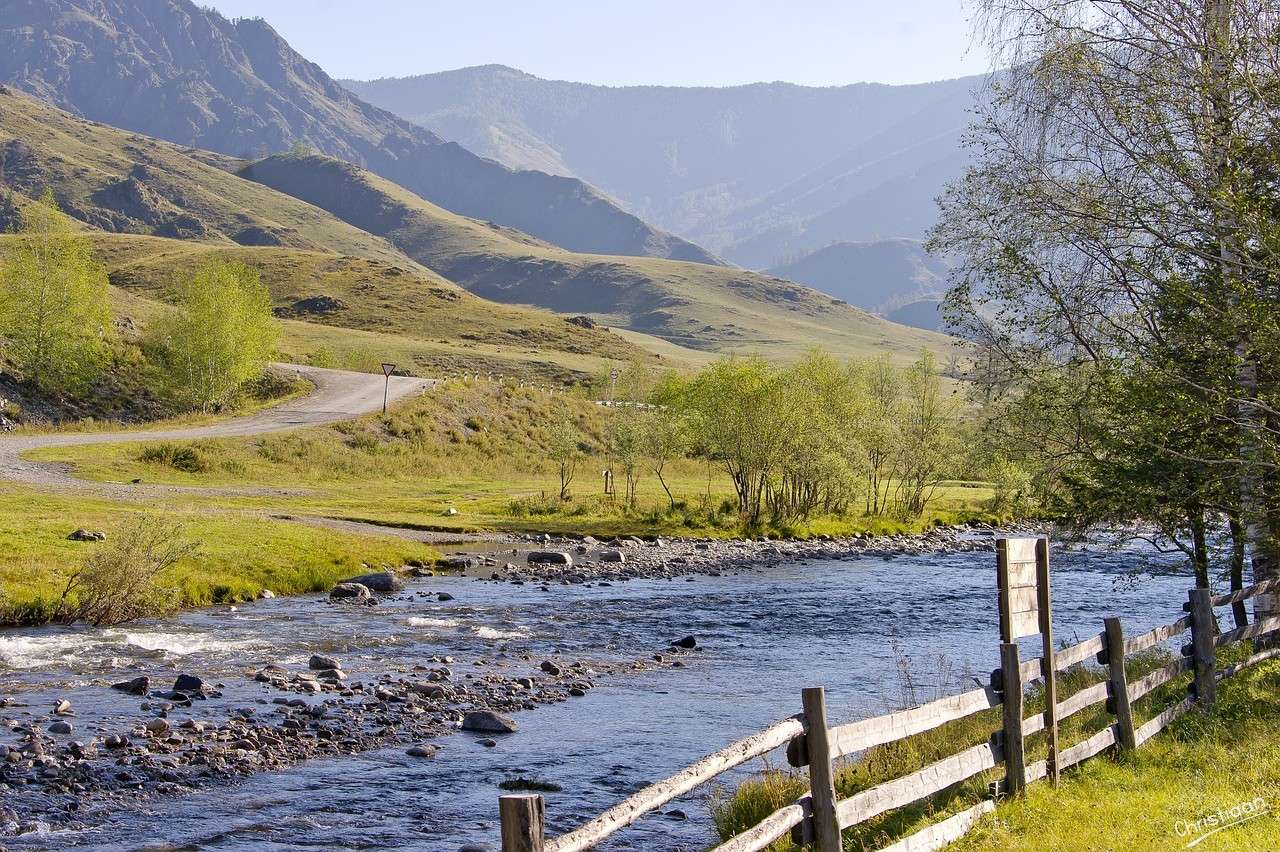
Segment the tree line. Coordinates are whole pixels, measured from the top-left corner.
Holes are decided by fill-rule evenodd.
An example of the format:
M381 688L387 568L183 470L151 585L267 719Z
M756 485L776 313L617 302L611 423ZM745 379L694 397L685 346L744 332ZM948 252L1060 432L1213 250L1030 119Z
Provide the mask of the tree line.
M91 243L59 209L50 191L20 208L20 223L0 259L0 354L22 378L44 393L83 396L120 357L125 345L114 324L106 270L94 258ZM159 376L160 391L179 408L209 412L231 405L247 384L262 375L279 338L267 289L256 271L240 263L214 259L198 263L172 285L172 308L150 323L140 341L142 354Z
M846 364L816 350L790 366L777 366L757 357L726 357L691 375L672 371L659 374L638 363L609 378L607 387L621 400L644 405L615 408L606 431L605 454L619 472L619 495L624 506L635 509L637 483L643 475L656 477L673 510L678 503L669 480L670 466L684 459L698 460L724 473L733 484L735 507L744 525L791 524L818 516L860 513L913 520L924 513L942 480L961 466L959 405L944 388L932 353L925 353L912 365L900 368L887 357ZM580 437L570 421L556 427L550 451L560 473L560 499L568 500L575 470L583 455Z

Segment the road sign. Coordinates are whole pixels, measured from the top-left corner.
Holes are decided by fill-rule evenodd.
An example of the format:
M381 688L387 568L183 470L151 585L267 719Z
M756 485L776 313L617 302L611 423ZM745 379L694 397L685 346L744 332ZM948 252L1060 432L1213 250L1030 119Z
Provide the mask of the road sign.
M395 369L396 364L388 363L382 363L381 366L384 376L389 378Z

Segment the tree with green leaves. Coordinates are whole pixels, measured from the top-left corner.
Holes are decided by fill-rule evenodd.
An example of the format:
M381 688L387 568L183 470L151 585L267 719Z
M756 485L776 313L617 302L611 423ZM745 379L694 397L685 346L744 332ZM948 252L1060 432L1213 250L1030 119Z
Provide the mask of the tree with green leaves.
M213 260L199 264L179 286L176 296L177 309L153 328L151 344L166 371L170 392L182 405L207 412L231 405L248 382L263 376L276 346L280 330L271 310L270 294L257 271L240 262Z
M578 467L584 456L581 433L574 421L566 417L554 421L549 428L547 447L548 455L556 466L559 484L559 499L563 502L570 500L570 489L577 472Z
M104 268L94 260L91 244L59 210L51 191L24 207L17 235L10 250L0 261L0 334L7 342L7 354L25 378L46 392L82 393L109 362L114 333L108 301L108 280Z

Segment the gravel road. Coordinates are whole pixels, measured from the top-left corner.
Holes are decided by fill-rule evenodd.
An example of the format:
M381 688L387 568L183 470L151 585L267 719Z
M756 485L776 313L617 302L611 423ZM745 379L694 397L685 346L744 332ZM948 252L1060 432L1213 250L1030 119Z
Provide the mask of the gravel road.
M0 436L0 478L25 484L61 489L74 489L114 496L137 496L140 490L155 494L156 487L141 488L135 485L87 482L74 477L66 464L28 461L20 457L22 453L45 447L168 440L172 441L245 436L284 431L354 418L381 409L385 379L380 375L286 364L274 364L276 370L295 374L313 383L316 389L307 396L248 415L208 425L165 429L141 429L126 431ZM393 402L421 392L434 384L436 380L393 376L389 385L388 402Z

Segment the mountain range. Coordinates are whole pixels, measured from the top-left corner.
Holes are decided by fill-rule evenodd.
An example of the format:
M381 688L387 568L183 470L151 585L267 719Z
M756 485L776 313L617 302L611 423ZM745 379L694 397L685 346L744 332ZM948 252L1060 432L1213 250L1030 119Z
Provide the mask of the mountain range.
M946 183L960 175L969 159L960 141L985 80L981 76L910 86L868 84L815 88L782 83L763 83L725 88L641 86L612 87L542 79L505 66L491 65L405 78L341 82L359 96L488 157L518 168L533 168L580 179L606 192L635 214L704 245L730 261L751 268L768 268L833 242L922 237L935 219L934 200Z
M294 51L262 19L229 19L184 0L0 0L0 81L48 106L7 91L0 99L0 184L28 197L51 187L62 207L91 229L112 260L113 281L149 292L196 253L231 253L263 268L283 314L329 325L412 336L420 363L422 342L441 329L449 309L458 312L449 338L474 319L490 346L540 341L560 353L619 358L648 349L687 359L701 352L755 352L789 358L816 344L844 357L886 350L905 360L923 348L944 350L949 339L885 321L860 307L869 302L830 295L775 274L749 272L644 221L578 177L505 165L477 155L348 91ZM494 302L581 315L580 333L549 322L545 313L511 313ZM920 282L884 282L886 290L921 291ZM591 323L608 325L632 336L600 336ZM343 307L309 316L310 305ZM316 270L319 281L309 282L300 270ZM315 292L321 280L336 292ZM421 321L399 308L423 311Z
M360 100L291 48L262 18L230 19L185 0L0 0L0 80L76 115L171 141L245 158L284 151L297 143L363 166L452 211L513 227L571 250L664 257L713 263L718 260L698 246L648 225L578 179L536 171L511 169Z

